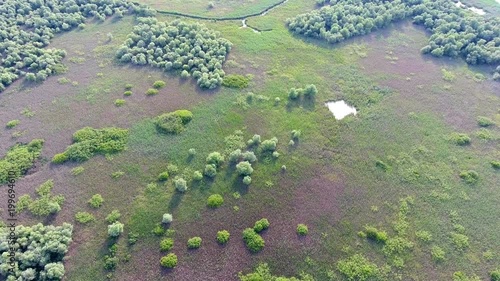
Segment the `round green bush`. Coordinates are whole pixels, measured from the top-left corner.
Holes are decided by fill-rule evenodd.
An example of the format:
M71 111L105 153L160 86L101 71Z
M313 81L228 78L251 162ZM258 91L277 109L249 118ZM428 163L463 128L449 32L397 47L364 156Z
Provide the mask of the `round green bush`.
M117 237L122 233L124 228L124 224L123 224L119 222L114 222L113 224L109 225L108 226L108 236L113 237Z
M252 174L253 173L253 169L251 165L248 161L242 161L236 165L236 169L239 175L246 176L248 176Z
M298 235L304 236L308 234L308 229L307 225L303 224L298 224L297 226L297 230L296 230Z
M182 178L178 178L174 180L174 185L177 191L181 192L185 192L188 189L186 180L185 180Z
M170 113L166 113L156 117L154 120L154 124L155 124L157 130L162 133L173 134L178 134L182 132L184 130L184 126L181 118L178 116L174 114Z
M483 116L479 116L478 118L477 116L477 121L478 125L482 127L486 127L494 125L495 123L494 121L488 118Z
M163 239L160 243L160 250L165 252L171 250L174 244L174 240L171 238L165 238L167 239Z
M226 230L220 230L222 231L218 231L216 239L219 244L225 244L229 241L230 235L230 233Z
M105 220L109 223L113 223L119 220L121 216L120 212L117 210L112 210L112 212L107 216L106 216Z
M158 90L157 89L153 89L151 88L146 91L146 95L150 96L155 95L159 94L158 93Z
M263 218L255 222L254 227L255 232L259 233L268 228L270 224L268 220L265 218Z
M211 164L215 165L216 168L221 166L224 161L224 157L218 152L213 152L208 155L206 160L207 164Z
M451 141L458 145L463 146L470 144L471 140L471 139L467 134L459 133L455 133L451 135Z
M181 118L182 122L184 125L190 122L193 118L193 113L188 110L177 110L172 113L180 118Z
M173 220L173 216L171 214L167 213L165 213L164 215L163 213L162 222L163 223L167 224L172 222Z
M207 164L205 167L204 174L205 175L208 177L213 178L216 176L217 172L215 165L211 164Z
M173 253L171 253L165 256L160 259L160 264L162 267L169 268L174 268L177 266L178 260L177 256Z
M166 82L159 80L157 82L156 80L153 84L153 86L156 90L157 89L163 88L166 84Z
M58 153L60 154L55 154L52 159L52 163L59 164L66 162L68 160L68 156L64 153Z
M265 243L264 239L251 228L248 228L243 231L243 239L247 247L251 252L255 253L260 251L264 248L265 244Z
M207 200L207 206L211 208L217 208L222 205L224 201L222 196L218 194L212 194L214 195L210 195Z
M166 171L161 173L160 173L158 177L158 180L161 181L165 181L169 178L169 174L168 171Z
M500 269L496 269L498 270L495 270L491 272L490 271L490 275L491 281L500 281Z
M91 197L91 198L88 202L90 206L94 208L98 208L103 204L104 200L100 194L96 194Z
M255 156L254 152L250 151L245 151L247 152L242 153L242 157L244 161L247 161L251 163L255 162L257 159L256 154Z
M132 89L133 85L131 84L126 84L124 88L126 89L124 90L128 90Z
M195 171L193 174L193 179L194 181L198 181L202 180L203 176L201 172L199 171Z
M251 177L249 176L245 176L242 181L245 185L250 185L252 181Z
M231 163L235 163L239 161L242 155L241 149L237 149L233 151L229 154L228 161Z
M75 214L75 217L76 221L82 224L85 224L94 221L95 219L93 215L87 212L79 212Z
M196 155L196 149L192 148L188 150L188 154L191 158L192 157Z
M201 245L202 241L201 237L192 237L194 238L190 238L187 242L187 245L189 249L198 249Z
M132 91L125 91L124 94L124 96L131 96L133 94Z

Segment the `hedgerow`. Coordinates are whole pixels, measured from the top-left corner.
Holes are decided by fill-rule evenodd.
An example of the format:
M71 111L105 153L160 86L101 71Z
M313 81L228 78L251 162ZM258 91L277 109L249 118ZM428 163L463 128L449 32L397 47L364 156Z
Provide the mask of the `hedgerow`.
M10 179L16 179L22 176L29 169L34 165L34 163L40 156L44 142L44 140L40 139L33 139L30 143L26 144L17 144L13 146L8 150L6 154L0 161L0 184L6 183Z
M118 60L125 63L130 63L138 65L147 65L160 68L166 71L176 71L180 73L184 70L190 73L193 78L197 79L197 84L202 88L211 89L215 88L221 84L225 75L222 66L230 49L232 44L227 40L221 37L219 33L209 29L198 23L188 23L177 20L170 22L160 22L155 18L138 18L139 25L136 25L116 54Z
M16 80L26 76L26 80L40 82L46 80L48 76L64 72L66 68L62 65L62 61L66 54L65 50L48 48L51 40L56 34L69 31L84 23L89 17L102 21L115 14L123 16L134 5L125 0L107 1L78 1L72 0L68 1L48 0L41 3L25 0L5 0L0 7L0 13L2 17L0 24L0 52L2 56L0 63L0 92Z
M7 247L0 247L0 277L10 280L18 280L19 276L24 276L23 280L61 280L65 272L63 263L63 259L68 250L72 235L73 226L64 222L61 226L57 226L37 224L29 227L20 225L15 230L17 241L22 241L22 243L17 243L17 247L14 247L15 264L12 271L8 270L12 267L2 265L9 265L10 259L9 252L11 248ZM9 233L8 228L1 227L0 230L0 245L8 245L9 239Z
M125 149L129 130L112 127L100 129L95 129L90 127L86 127L77 131L73 135L73 144L68 147L64 153L57 154L53 157L52 162L57 163L61 163L68 160L81 162L89 159L96 154L109 154L119 152Z
M425 26L432 34L429 39L429 44L422 49L422 53L429 53L434 56L439 57L443 56L456 57L461 56L470 64L500 64L500 47L498 43L498 39L500 32L500 18L479 16L456 6L453 1L445 0L434 1L430 0L417 1L411 0L394 1L376 0L359 2L355 0L348 0L344 1L330 0L330 5L286 20L287 27L294 33L306 36L325 40L330 43L336 43L354 36L363 35L384 27L392 22L412 17L415 24Z

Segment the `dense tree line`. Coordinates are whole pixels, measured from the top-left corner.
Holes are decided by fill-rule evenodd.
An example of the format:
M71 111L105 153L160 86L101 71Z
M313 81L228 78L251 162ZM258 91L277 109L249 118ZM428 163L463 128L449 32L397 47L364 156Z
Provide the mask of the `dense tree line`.
M40 281L61 280L65 272L64 266L62 261L70 243L73 229L72 225L65 223L61 226L54 226L50 225L46 226L39 224L30 227L26 226L17 226L15 229L15 240L9 239L10 233L7 228L0 228L0 276L9 280L36 280ZM13 263L11 266L10 251L12 246L15 250ZM14 241L14 245L8 243Z
M121 62L139 65L148 65L169 71L171 70L179 72L184 77L193 76L201 88L213 89L220 85L225 74L221 68L232 45L229 41L221 37L219 33L209 29L198 23L187 23L177 20L169 23L161 22L154 18L138 18L138 24L117 52L116 56Z
M74 0L6 0L0 2L0 60L0 92L13 82L23 76L30 81L43 81L50 75L64 71L64 66L60 63L67 53L63 50L57 49L47 49L51 39L58 33L70 30L84 23L87 18L92 18L101 21L114 14L121 17L133 7L135 12L139 14L150 14L146 8L135 6L125 0L94 0L90 1Z
M325 40L330 43L336 43L357 35L363 35L387 25L392 22L410 17L412 17L415 24L422 25L432 32L428 45L422 49L422 53L429 53L435 57L445 56L456 57L461 56L470 64L500 64L500 17L483 17L461 8L455 6L451 0L406 0L388 1L380 0L366 1L354 0L334 1L319 1L320 6L327 3L331 4L311 12L299 15L286 21L289 29L294 33Z

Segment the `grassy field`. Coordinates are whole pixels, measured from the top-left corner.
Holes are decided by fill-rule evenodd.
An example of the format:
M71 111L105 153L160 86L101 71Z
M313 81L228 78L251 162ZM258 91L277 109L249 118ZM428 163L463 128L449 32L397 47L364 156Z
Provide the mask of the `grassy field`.
M86 29L58 36L50 46L67 49L67 73L49 78L44 84L35 86L18 82L0 95L1 125L18 118L21 124L12 129L0 128L0 152L17 142L27 142L34 138L44 138L46 143L38 169L18 181L18 192L33 194L36 187L48 179L55 179L53 193L67 197L60 214L43 222L58 225L68 221L75 224L74 241L66 258L66 280L105 280L108 273L102 266L108 247L106 216L115 208L121 212L125 230L118 242L118 255L121 259L110 280L237 280L238 271L249 272L260 262L266 262L276 274L294 276L306 271L318 280L345 280L337 268L337 261L360 253L378 265L387 280L452 280L453 273L459 271L487 280L489 272L500 266L500 214L499 171L492 168L490 161L500 160L500 130L497 125L482 130L475 119L483 115L500 124L500 84L484 79L490 76L488 68L471 68L461 60L435 59L419 54L428 37L424 30L404 22L375 33L333 46L292 35L283 24L285 19L314 8L314 3L304 0L291 0L266 15L248 19L248 25L271 30L258 33L240 27L240 21L204 22L234 44L224 68L226 74L252 74L249 88L238 90L223 88L212 91L200 91L193 79L186 80L146 67L122 66L113 60L115 51L134 27L133 17L87 25ZM176 193L172 179L159 183L156 177L170 165L178 166L178 174L189 178L195 170L204 170L206 156L213 151L225 152L230 146L226 137L241 134L244 143L256 133L264 139L278 137L279 159L270 160L258 154L250 187L243 185L234 168L226 164L214 179L191 184L186 194ZM52 165L48 160L71 144L71 134L85 126L97 128L115 126L131 130L127 150L111 157L97 156L81 164ZM174 1L167 7L151 2L154 8L204 15L237 15L251 11L244 3L215 1L213 10L197 0L193 5ZM179 264L174 270L164 270L159 266L161 237L151 234L164 213L172 213L174 220L170 227ZM158 114L185 108L193 112L194 118L182 134L174 136L157 134L152 119ZM262 235L267 244L262 252L253 255L245 248L241 232L263 216L272 224ZM411 242L412 247L391 253L358 234L371 225L395 238ZM326 101L341 99L356 107L359 114L337 121L324 105ZM320 91L313 101L287 102L288 89L314 83ZM95 214L96 221L87 225L76 224L73 216L81 210ZM224 204L215 210L206 207L206 198L215 193L224 196ZM457 146L449 137L454 133L467 133L471 138L471 145ZM458 174L472 169L480 175L476 184L466 184ZM167 83L157 96L146 96L145 92L158 79ZM97 192L106 200L100 209L91 209L86 202ZM218 245L214 236L223 228L232 234L226 246ZM199 250L187 250L186 241L199 235L204 242ZM446 253L443 261L435 262L430 252L436 245ZM298 223L308 224L309 234L301 239L295 232ZM288 145L293 129L301 129L302 135L293 147ZM456 233L468 237L469 246L460 249ZM127 245L128 233L138 234L138 242L132 246ZM36 218L23 213L19 218L26 224L37 222ZM123 97L126 83L133 84L131 97ZM430 241L420 240L421 230L432 234ZM80 175L72 175L71 170L79 165L85 169ZM26 108L35 113L31 118L20 114ZM247 3L257 10L269 3ZM114 105L116 98L127 102L121 108ZM197 150L194 158L187 155L190 148ZM111 174L124 171L124 176L113 178ZM247 91L256 94L249 103ZM111 41L106 40L109 31L114 35ZM174 18L158 16L162 21Z

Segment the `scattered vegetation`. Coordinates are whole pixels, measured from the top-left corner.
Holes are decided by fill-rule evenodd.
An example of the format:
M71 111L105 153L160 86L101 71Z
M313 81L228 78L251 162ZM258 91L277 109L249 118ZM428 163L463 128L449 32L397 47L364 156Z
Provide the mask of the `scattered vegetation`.
M17 120L12 120L8 122L7 121L6 128L11 129L17 126L20 122L20 120L19 120L15 119Z
M349 280L357 280L361 281L370 280L377 280L378 277L380 277L380 270L377 265L373 263L368 260L363 256L359 254L356 254L348 258L338 261L337 265L337 269Z
M483 127L487 127L495 125L495 122L492 120L486 117L482 116L478 116L477 118L477 122L479 126Z
M30 213L36 216L40 216L44 217L53 214L58 213L61 209L61 207L65 199L63 195L56 195L54 196L50 193L54 185L53 180L48 180L41 185L35 190L39 198L33 199L28 195L24 195L23 199L20 198L21 206L17 208L19 212L23 210L25 205L30 212Z
M479 179L479 175L476 171L472 170L467 170L469 171L464 171L460 172L460 177L465 183L470 184L475 184Z
M450 136L450 140L454 143L458 145L463 146L470 144L471 139L470 138L467 134L459 133L455 133Z
M91 214L87 212L79 212L75 214L75 217L76 221L82 224L86 224L91 222L95 220L95 217Z
M120 107L124 105L125 105L126 101L122 99L116 99L114 103L116 105L114 106Z

